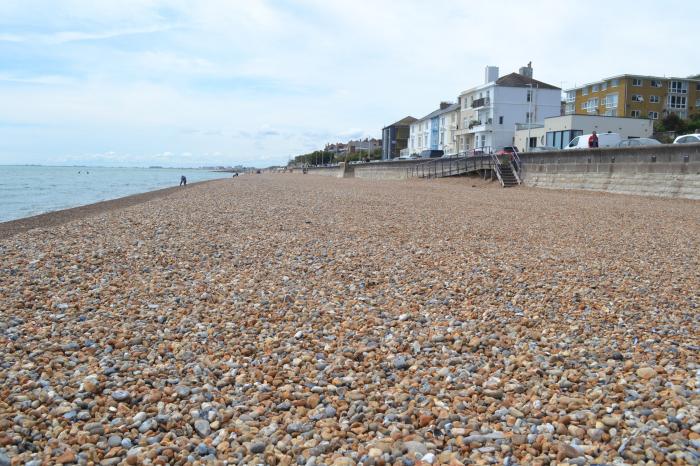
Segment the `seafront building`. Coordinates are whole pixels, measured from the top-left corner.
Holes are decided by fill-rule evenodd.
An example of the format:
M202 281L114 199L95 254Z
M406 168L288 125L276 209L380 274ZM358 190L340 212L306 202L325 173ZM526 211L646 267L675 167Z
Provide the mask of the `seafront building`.
M460 93L459 100L461 111L460 127L456 132L456 144L458 153L467 153L474 150L493 151L512 144L517 124L542 124L545 118L561 115L561 89L555 86L534 79L532 65L520 68L519 72L499 77L499 68L494 66L486 66L484 83ZM531 146L537 145L532 141Z
M673 112L684 119L700 109L700 75L687 78L665 77L625 74L607 78L570 89L566 91L566 114L583 114L655 119L661 118Z
M419 119L410 124L409 154L419 154L425 150L443 150L447 154L454 150L451 147L453 135L452 129L459 116L459 104L447 102L441 102L438 109Z
M521 152L528 146L528 141L532 141L529 147L539 147L546 146L562 150L574 137L584 134L589 134L595 131L599 133L612 132L619 133L623 139L645 137L651 137L653 133L653 120L636 118L590 115L568 115L545 118L543 124L525 125L516 125L514 144Z
M387 126L382 129L382 160L388 160L399 157L402 151L408 147L408 143L410 136L410 125L416 121L416 117L408 116L392 124Z

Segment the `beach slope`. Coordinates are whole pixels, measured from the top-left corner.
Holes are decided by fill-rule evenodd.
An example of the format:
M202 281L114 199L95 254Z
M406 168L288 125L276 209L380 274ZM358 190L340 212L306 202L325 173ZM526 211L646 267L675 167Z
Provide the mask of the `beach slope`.
M700 202L524 188L503 189L474 180L382 182L282 174L213 181L102 209L7 234L0 241L0 462L176 464L227 460L229 464L547 464L555 462L697 464L700 433L699 298Z

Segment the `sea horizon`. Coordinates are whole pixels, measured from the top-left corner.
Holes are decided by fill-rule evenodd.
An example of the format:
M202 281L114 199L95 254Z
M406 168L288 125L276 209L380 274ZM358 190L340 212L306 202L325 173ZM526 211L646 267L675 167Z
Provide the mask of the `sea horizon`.
M227 169L234 169L237 167L229 166L201 166L195 167L173 166L146 165L140 166L114 165L116 166L106 165L83 165L79 164L75 165L53 164L15 164L17 163L6 164L0 163L0 167L64 167L69 168L73 167L82 168L126 168L124 169L135 168L141 169L143 168L150 169L157 168L168 169L209 170L222 168Z

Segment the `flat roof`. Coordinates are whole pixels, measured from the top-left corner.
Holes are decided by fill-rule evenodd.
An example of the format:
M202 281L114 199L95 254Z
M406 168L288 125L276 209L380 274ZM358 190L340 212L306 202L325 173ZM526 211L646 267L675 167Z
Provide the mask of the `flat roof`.
M622 74L618 75L583 84L579 86L566 89L567 93L569 91L576 90L592 85L597 84L614 79L625 78L659 79L660 80L676 80L689 81L700 82L700 78L696 77L678 77L670 76L666 77L632 74Z

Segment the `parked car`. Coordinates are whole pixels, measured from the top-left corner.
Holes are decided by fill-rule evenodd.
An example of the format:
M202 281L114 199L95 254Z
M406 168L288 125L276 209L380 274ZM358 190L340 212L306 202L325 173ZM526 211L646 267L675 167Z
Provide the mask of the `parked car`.
M423 150L420 154L421 159L422 158L438 158L443 156L445 151L441 150Z
M677 144L700 143L700 134L695 133L697 134L691 134L680 136L675 139L673 143Z
M516 147L510 146L505 146L500 150L496 152L496 155L506 155L518 152Z
M632 147L652 145L659 145L662 143L656 139L650 138L633 138L631 139L623 140L618 143L618 147Z
M533 147L529 148L529 152L544 152L555 151L562 150L552 146L536 146L538 147Z
M616 147L622 139L618 133L607 132L609 133L603 133L597 134L598 138L598 148L609 147ZM583 134L572 139L568 145L563 150L580 149L587 149L589 139L592 134Z

